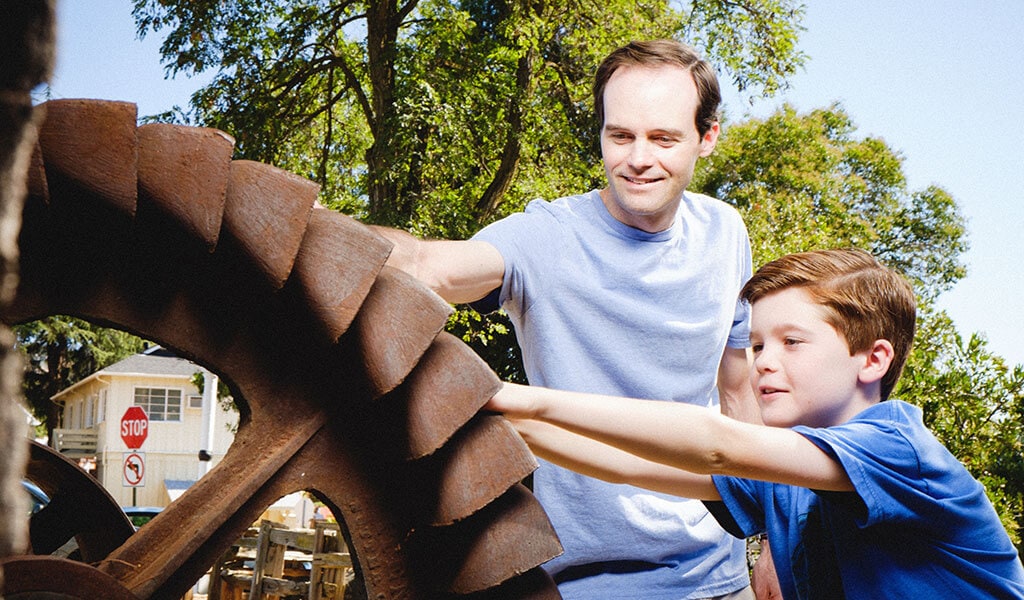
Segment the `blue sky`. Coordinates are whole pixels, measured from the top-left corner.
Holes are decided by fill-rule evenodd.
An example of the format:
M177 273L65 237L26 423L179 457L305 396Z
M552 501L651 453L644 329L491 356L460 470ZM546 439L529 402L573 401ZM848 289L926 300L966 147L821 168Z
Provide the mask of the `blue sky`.
M934 183L953 195L968 220L971 249L964 257L969 269L968 277L939 299L964 334L980 332L989 340L989 348L1013 364L1024 364L1024 318L1019 311L1024 290L1024 264L1020 247L1024 222L1024 85L1024 3L1019 0L906 0L899 2L876 0L810 1L799 46L810 57L805 69L791 79L791 89L782 96L748 106L736 94L726 92L725 108L731 119L739 119L747 112L760 117L786 100L803 112L839 101L857 124L857 135L878 137L902 155L911 190L920 190ZM59 0L58 60L50 94L55 98L101 98L136 102L140 116L187 104L190 93L207 80L185 78L165 79L159 56L160 38L152 33L141 42L136 38L130 0Z

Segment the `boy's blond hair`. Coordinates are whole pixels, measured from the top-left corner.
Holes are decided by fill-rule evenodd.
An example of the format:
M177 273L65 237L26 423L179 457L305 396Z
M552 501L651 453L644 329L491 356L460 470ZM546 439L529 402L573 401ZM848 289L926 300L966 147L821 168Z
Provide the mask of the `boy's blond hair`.
M770 294L792 287L804 288L827 312L826 321L846 339L851 354L869 349L878 338L888 340L894 348L893 360L881 383L881 400L887 400L901 374L912 344L916 321L916 302L911 285L900 275L881 264L869 253L854 249L836 249L791 254L763 265L745 285L740 293L741 298L752 304Z

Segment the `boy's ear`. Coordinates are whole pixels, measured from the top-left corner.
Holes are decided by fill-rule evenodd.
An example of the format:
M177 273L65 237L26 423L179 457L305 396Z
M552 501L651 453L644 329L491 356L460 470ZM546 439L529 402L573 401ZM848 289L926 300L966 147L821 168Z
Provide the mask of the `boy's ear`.
M862 383L870 383L881 380L888 371L894 356L894 350L892 345L888 340L882 339L877 339L872 345L869 350L864 353L865 359L860 371L860 379Z

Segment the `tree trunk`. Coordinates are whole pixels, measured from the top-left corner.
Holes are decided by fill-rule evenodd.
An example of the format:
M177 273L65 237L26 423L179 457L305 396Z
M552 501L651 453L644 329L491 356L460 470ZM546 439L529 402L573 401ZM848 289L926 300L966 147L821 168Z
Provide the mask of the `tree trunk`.
M518 60L516 93L509 103L508 115L509 123L501 160L494 177L475 207L475 211L478 222L485 223L495 210L510 187L519 165L521 154L520 136L522 135L522 107L529 96L532 83L533 55L532 51L528 51Z
M394 103L395 85L395 51L398 27L402 19L393 0L379 0L368 5L367 34L368 64L370 77L372 114L368 120L374 141L366 153L369 199L368 216L371 223L393 222L405 211L397 210L394 203L398 201L395 180L391 171L392 160L387 154L387 149L393 148L395 113Z

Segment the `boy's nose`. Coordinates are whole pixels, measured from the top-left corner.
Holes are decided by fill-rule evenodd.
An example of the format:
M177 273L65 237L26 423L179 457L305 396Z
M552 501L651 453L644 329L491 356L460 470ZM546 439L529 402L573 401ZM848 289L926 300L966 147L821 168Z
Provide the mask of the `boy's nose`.
M773 371L776 367L776 364L772 354L767 348L762 348L759 352L754 355L753 363L754 367L757 372Z

